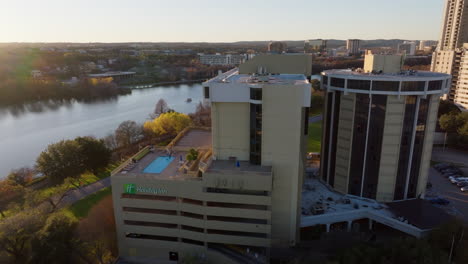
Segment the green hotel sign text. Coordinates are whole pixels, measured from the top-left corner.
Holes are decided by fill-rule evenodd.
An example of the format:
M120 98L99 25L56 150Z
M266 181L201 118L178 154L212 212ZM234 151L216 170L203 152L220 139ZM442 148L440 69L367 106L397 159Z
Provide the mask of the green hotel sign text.
M135 184L124 184L124 193L129 194L133 194L142 193L158 195L161 194L167 194L167 190L159 188L145 187L138 186Z

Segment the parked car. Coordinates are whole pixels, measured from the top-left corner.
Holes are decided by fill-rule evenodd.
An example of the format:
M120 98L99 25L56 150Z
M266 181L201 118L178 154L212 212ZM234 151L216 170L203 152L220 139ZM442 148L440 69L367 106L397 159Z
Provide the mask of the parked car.
M428 199L431 204L446 205L450 204L450 201L447 200L439 197L437 198Z
M461 187L468 186L468 181L460 181L456 183L458 187Z
M443 174L444 177L448 178L452 177L457 178L462 176L459 174L453 173L449 173L447 174Z
M468 178L464 177L457 177L459 178L455 178L450 180L451 182L451 183L455 184L461 181L468 181Z
M464 192L468 191L468 186L463 186L465 187L461 187L461 191Z
M439 163L433 166L436 170L440 170L448 167L452 165L445 163Z

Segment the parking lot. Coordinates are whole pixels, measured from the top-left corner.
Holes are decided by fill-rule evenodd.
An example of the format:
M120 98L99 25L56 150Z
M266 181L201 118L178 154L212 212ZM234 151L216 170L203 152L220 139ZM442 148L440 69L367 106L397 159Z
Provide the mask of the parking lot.
M437 195L450 201L449 205L440 207L445 209L450 213L462 217L468 223L468 192L461 192L459 187L452 183L433 168L430 168L429 175L429 180L432 184L432 188L427 191L427 196ZM464 171L464 175L468 177L468 154L459 151L447 150L444 151L440 149L434 149L433 156L433 161L444 162L452 162L457 164Z

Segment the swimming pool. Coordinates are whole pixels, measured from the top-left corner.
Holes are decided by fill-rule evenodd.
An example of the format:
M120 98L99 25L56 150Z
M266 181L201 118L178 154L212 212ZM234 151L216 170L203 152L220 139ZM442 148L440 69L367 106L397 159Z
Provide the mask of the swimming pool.
M160 156L148 165L143 171L143 173L161 173L174 159L174 157L162 156Z

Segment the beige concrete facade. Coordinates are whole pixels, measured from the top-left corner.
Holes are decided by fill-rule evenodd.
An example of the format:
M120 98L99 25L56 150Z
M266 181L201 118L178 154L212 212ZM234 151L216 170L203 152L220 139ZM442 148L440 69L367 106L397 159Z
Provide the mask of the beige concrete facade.
M258 55L252 60L247 61L239 66L239 74L249 74L258 73L259 67L263 67L269 73L294 74L302 74L309 77L312 73L312 56L308 54L290 54L284 55L272 54L270 55Z
M226 160L230 157L236 157L241 160L249 160L249 137L250 139L249 129L250 125L248 117L250 113L250 103L212 103L212 118L213 122L212 127L213 134L217 134L217 137L213 137L213 150L216 154L217 158L222 160Z
M434 133L440 96L448 91L451 79L450 75L430 72L401 72L402 56L388 56L367 54L365 64L365 71L331 70L322 73L322 85L327 92L325 100L321 168L322 179L334 187L337 191L386 202L409 199L424 196L426 186ZM382 73L374 74L382 69Z
M346 193L348 188L348 178L350 167L353 132L352 125L354 122L355 98L355 94L348 94L341 97L341 105L339 117L337 145L335 177L335 189L343 193ZM322 145L326 146L329 144L324 144ZM327 96L331 96L328 93Z
M386 55L372 54L369 50L368 53L365 55L364 70L367 73L374 71L378 72L380 71L391 74L392 73L396 73L400 72L404 62L404 56L400 55Z
M394 196L394 192L396 181L396 177L398 166L400 145L401 141L401 132L403 128L403 118L405 110L405 98L399 98L396 96L388 96L387 99L385 122L381 155L379 179L377 194L377 200L382 201L392 201Z

